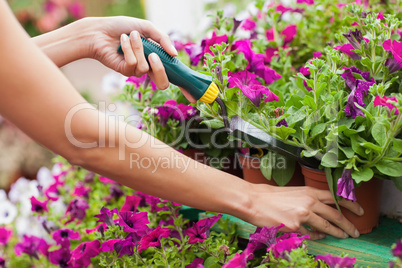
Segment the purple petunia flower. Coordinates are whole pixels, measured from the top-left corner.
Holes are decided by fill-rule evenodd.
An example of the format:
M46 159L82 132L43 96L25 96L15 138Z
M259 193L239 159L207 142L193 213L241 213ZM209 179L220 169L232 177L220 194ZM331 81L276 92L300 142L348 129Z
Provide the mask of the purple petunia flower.
M191 63L191 65L195 66L199 63L203 56L203 49L201 45L193 44L185 46L185 50L188 55L189 55Z
M315 52L313 52L313 59L318 58L322 56L322 53L319 51Z
M74 267L68 264L71 258L71 253L69 249L67 248L60 248L60 249L53 251L52 251L48 253L49 257L48 257L50 262L53 264L57 265L62 268L67 268L72 267L70 268Z
M109 188L110 195L109 196L110 199L115 198L115 200L118 200L122 195L123 197L124 193L119 185L114 183L115 184L112 184Z
M125 255L132 255L134 251L134 248L135 244L132 239L133 238L129 237L125 239L116 239L104 241L102 244L101 249L102 252L116 251L116 252L120 258L121 257Z
M373 78L369 79L369 72L364 72L360 70L354 66L348 68L342 67L346 71L341 75L345 80L345 82L351 91L348 97L347 102L346 108L344 110L347 116L355 118L358 116L364 116L364 113L360 109L356 107L356 103L361 106L365 106L364 99L365 95L368 94L369 87L376 83ZM360 74L364 80L357 79L353 74L354 73Z
M222 266L222 268L247 268L247 262L252 259L253 259L254 256L253 253L255 249L253 244L249 243L246 248L241 254L237 253L235 255L232 259L230 259L228 263Z
M277 55L275 54L278 50L278 48L274 48L268 47L265 52L264 63L268 64L273 60L271 59Z
M271 28L271 29L266 30L266 37L268 41L273 41L275 40L274 29L275 28Z
M384 50L389 51L392 53L394 61L388 61L388 65L392 64L394 68L392 68L393 71L391 72L391 68L390 71L390 73L395 72L395 71L399 70L402 66L402 42L398 42L395 40L392 41L389 39L383 42L383 46Z
M364 39L367 43L368 41L368 40L363 38L361 31L356 29L355 31L349 31L348 34L343 34L343 36L347 39L354 49L356 49L360 50L361 48L360 42L361 43ZM367 44L365 44L366 49L367 48Z
M385 63L385 66L388 67L389 73L390 74L400 70L401 68L402 70L402 62L397 61L395 58L388 58Z
M135 212L142 199L141 197L134 195L127 195L124 203L120 211L131 211Z
M385 96L381 98L380 96L376 96L374 100L374 107L378 106L378 105L386 107L388 107L388 108L390 111L395 110L395 114L399 114L399 110L397 108L394 104L387 102L390 101L398 102L399 101L395 98L397 97L391 97L389 98Z
M347 200L356 201L356 199L354 191L354 183L351 175L352 171L352 169L344 169L341 178L338 179L337 185L338 189L337 191L337 195L342 197L346 199Z
M139 251L140 252L149 248L150 247L158 247L162 244L160 244L160 239L163 237L169 237L170 233L170 229L166 228L162 228L158 225L155 229L149 232L142 237L140 241L140 245L138 249Z
M87 186L85 186L83 182L79 182L75 187L73 192L72 195L73 196L83 197L87 198L89 197L89 193L91 190L91 188Z
M68 206L65 214L69 216L71 218L66 223L74 221L75 219L82 220L85 218L86 214L86 209L90 208L86 200L80 197L77 197L72 200Z
M119 217L118 221L119 225L123 227L123 231L126 232L145 232L148 228L147 224L149 224L149 222L147 212L142 212L136 213L129 211L122 211L117 213Z
M103 222L107 224L109 226L113 226L114 224L113 219L113 215L118 212L116 208L109 210L108 208L102 207L100 211L101 213L94 216L98 218L97 222Z
M100 250L100 242L97 240L96 240L88 242L84 242L77 246L77 248L71 251L71 258L68 263L68 264L74 266L82 266L86 267L90 265L91 261L91 258L95 257L99 254Z
M314 4L314 0L297 0L296 3L299 4L305 3L305 4L309 5L313 5Z
M204 260L201 258L195 258L192 262L191 264L185 266L185 268L204 268L204 266L202 264Z
M81 238L79 233L80 232L69 229L60 229L53 232L52 237L56 242L57 245L62 245L62 247L67 248L71 247L70 246L70 240L80 240Z
M238 20L235 18L233 18L233 23L232 34L234 34L237 30L239 26L240 26L243 21L242 20Z
M19 256L23 253L24 253L34 258L39 259L39 257L38 253L40 253L46 256L47 255L49 246L44 239L34 236L24 235L22 240L23 241L16 244L14 249L17 256Z
M7 245L11 238L13 234L13 233L12 229L7 229L6 227L2 226L0 228L0 245Z
M352 51L355 48L349 43L343 45L334 47L335 50L338 50L342 52L347 55L354 60L360 60L361 58L361 56Z
M271 245L267 250L268 251L272 251L273 255L277 258L283 258L287 252L289 252L296 248L300 247L305 239L309 239L309 235L306 235L299 237L297 233L290 233L292 234L287 233L277 238L277 239L276 243Z
M0 268L5 268L6 266L5 265L6 263L4 258L0 257Z
M398 257L401 261L402 259L402 240L398 240L400 241L397 241L395 246L392 250L392 252L393 256Z
M157 88L156 84L151 80L147 74L142 75L144 76L138 77L132 76L127 79L126 82L134 84L137 87L135 88L139 88L141 85L142 83L145 88L150 84L152 90L156 90Z
M257 228L255 232L255 233L250 235L249 242L254 245L255 249L255 250L263 248L269 248L271 245L276 243L276 236L279 230L280 229L285 226L282 224L276 227L272 227L268 228L269 227Z
M293 40L297 33L297 26L293 24L292 25L288 25L281 33L281 34L284 38L283 40L285 44L289 43Z
M245 19L241 24L241 26L240 27L245 30L251 31L255 30L255 29L257 25L255 21L251 19Z
M227 43L228 39L227 35L223 35L217 36L215 31L214 33L213 31L211 38L207 38L202 40L201 46L203 47L203 52L204 54L208 53L212 55L213 55L212 50L211 52L210 47L216 44Z
M317 255L315 259L316 260L321 260L325 262L330 268L353 268L356 260L356 258L352 258L345 256L347 257L334 256L330 254L326 254L328 255Z
M261 85L259 81L257 80L256 75L250 72L246 71L240 71L238 72L229 74L230 78L229 79L229 88L238 87L242 91L245 96L249 98L252 103L257 107L259 107L262 98L265 96L264 102L273 101L278 101L279 98L266 87Z
M42 202L38 200L33 196L30 198L31 204L31 211L39 213L43 213L44 211L48 212L48 210L47 206L48 200L42 201Z
M208 236L209 238L210 229L222 216L220 213L219 215L203 219L194 224L194 226L186 230L186 235L190 236L189 237L189 244L194 244L198 242L203 242Z

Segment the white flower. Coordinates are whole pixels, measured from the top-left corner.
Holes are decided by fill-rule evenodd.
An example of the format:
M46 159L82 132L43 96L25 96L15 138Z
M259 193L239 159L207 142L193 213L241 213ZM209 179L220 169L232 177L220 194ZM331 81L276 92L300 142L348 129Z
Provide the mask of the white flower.
M17 203L21 200L24 199L28 199L33 196L37 197L39 196L39 192L37 188L39 182L35 181L30 181L23 177L20 177L11 187L11 189L9 193L9 198L13 203Z
M44 190L48 188L49 186L55 182L55 180L51 172L48 168L44 167L40 168L37 174L37 179L40 185L42 186Z
M4 200L7 200L7 195L5 191L1 189L0 190L0 202Z
M12 223L15 218L16 217L18 212L16 206L9 201L7 200L1 200L0 203L0 225Z
M123 87L125 83L126 77L116 72L111 72L107 74L102 78L101 88L102 86L102 91L106 94L111 94L117 92L119 92Z
M25 235L33 235L42 238L48 239L50 237L49 236L44 228L41 223L41 221L38 217L28 216L30 217L25 216L21 216L16 219L15 224L16 233L20 236Z
M54 214L56 214L53 216L59 216L57 215L63 216L65 213L67 207L66 206L64 202L63 197L60 196L58 199L58 200L50 202L49 205L49 206Z

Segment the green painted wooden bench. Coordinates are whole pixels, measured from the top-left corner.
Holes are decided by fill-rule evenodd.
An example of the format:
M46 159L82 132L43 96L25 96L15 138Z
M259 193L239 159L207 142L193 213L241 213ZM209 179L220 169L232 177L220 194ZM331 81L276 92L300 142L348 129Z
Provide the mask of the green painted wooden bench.
M356 265L361 266L374 268L379 267L388 267L388 262L393 258L391 252L391 247L397 240L402 238L402 224L396 220L383 217L380 220L380 225L371 234L362 235L356 239L350 238L344 239L340 239L330 236L328 236L324 239L316 241L307 241L308 252L313 255L324 254L330 253L339 255L345 252L348 256L357 258ZM228 215L223 215L224 218L228 218L231 224L236 224L236 230L239 237L248 239L250 234L255 232L256 227L235 217ZM211 216L203 212L199 214L199 220ZM214 230L221 231L215 227Z

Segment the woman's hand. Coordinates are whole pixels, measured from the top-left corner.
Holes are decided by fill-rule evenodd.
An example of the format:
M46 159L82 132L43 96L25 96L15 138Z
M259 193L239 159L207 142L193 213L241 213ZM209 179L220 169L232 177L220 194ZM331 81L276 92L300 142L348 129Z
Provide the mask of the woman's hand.
M251 202L250 215L244 219L258 226L277 226L282 223L286 226L280 230L287 232L300 232L303 234L309 234L312 240L324 238L326 233L339 238L345 238L349 236L358 237L359 233L352 223L350 222L334 208L327 205L334 204L334 199L329 191L320 190L309 187L276 187L258 184L259 185L251 185L249 194ZM339 204L360 216L365 212L358 203L342 200ZM310 226L311 230L307 229L304 225Z
M163 89L167 88L169 84L163 65L156 53L151 54L148 59L151 66L149 66L145 58L143 50L142 42L140 37L149 38L158 43L172 56L177 56L177 52L167 35L155 28L151 22L144 20L128 17L119 17L87 18L82 20L81 24L93 25L97 25L93 34L89 48L89 53L91 57L99 61L108 67L127 76L141 76L148 73L159 89ZM118 54L116 49L121 44L124 55Z

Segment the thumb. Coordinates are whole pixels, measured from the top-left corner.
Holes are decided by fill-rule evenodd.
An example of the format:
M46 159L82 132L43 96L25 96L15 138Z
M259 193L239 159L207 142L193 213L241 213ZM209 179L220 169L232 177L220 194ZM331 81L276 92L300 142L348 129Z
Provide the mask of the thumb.
M179 87L182 93L186 98L188 100L192 103L196 103L197 101L191 94L184 89L180 87Z

